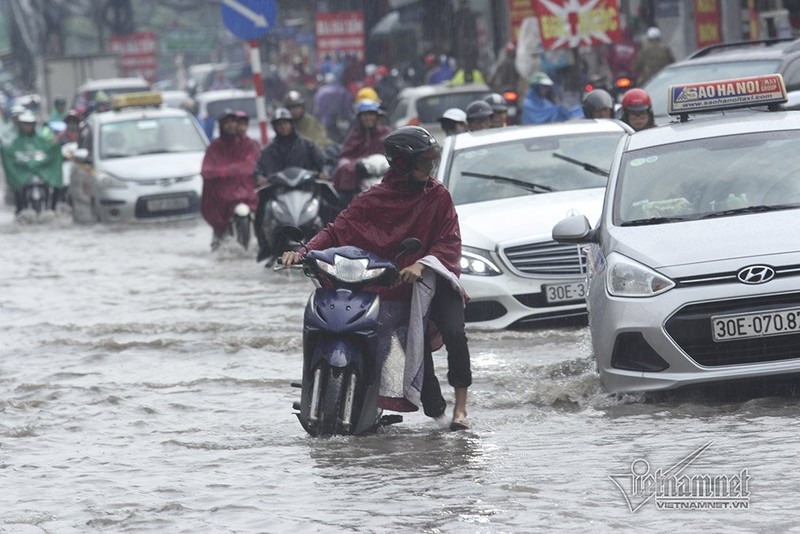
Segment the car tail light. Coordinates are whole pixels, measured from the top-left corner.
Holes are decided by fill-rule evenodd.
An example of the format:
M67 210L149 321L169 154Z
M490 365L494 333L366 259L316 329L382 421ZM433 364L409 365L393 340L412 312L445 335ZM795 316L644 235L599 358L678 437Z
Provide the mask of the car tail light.
M409 126L418 126L422 123L421 122L418 116L416 116L411 119L410 119L406 125Z
M587 93L588 93L594 90L596 88L591 84L586 84L584 88L584 92Z
M626 89L632 86L632 81L630 78L626 77L620 77L616 80L615 84L618 89Z
M508 90L510 91L505 91L503 94L503 98L508 102L514 103L518 101L518 96L517 92Z

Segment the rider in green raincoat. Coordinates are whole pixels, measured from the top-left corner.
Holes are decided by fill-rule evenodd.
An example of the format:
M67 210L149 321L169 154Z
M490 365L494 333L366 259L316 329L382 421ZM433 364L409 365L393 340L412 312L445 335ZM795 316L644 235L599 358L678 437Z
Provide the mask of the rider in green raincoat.
M16 207L17 212L21 211L24 204L23 189L33 175L37 175L46 182L57 192L62 186L62 159L61 146L36 131L36 117L31 111L25 111L18 116L19 134L10 144L2 146L2 160L8 186L15 195ZM51 207L54 208L58 194L53 194Z

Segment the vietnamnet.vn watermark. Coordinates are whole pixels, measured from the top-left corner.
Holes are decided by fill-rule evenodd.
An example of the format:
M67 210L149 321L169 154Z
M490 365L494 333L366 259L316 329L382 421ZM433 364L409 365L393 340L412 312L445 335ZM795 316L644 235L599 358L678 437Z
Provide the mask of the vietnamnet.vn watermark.
M658 510L711 509L748 509L750 496L749 486L750 478L747 468L732 474L686 473L687 468L713 443L713 439L666 469L653 469L645 459L637 459L632 462L629 473L608 475L615 485L620 489L631 512L635 512L647 503L652 501Z

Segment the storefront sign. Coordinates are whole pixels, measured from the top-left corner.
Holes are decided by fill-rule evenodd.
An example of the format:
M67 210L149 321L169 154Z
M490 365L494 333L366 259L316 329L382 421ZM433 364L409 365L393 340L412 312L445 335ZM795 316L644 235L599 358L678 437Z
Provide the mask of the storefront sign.
M720 43L722 42L721 29L721 21L720 4L719 0L695 0L695 7L696 47L700 48Z
M327 55L334 56L337 52L346 53L355 53L362 59L365 54L365 39L363 13L359 11L351 11L349 12L326 12L317 13L315 23L317 47L317 57L321 58Z
M549 0L534 2L535 13L539 20L543 49L548 50L567 47L572 48L584 45L596 45L622 41L622 32L620 26L618 0Z
M155 80L157 68L157 36L155 32L137 32L127 35L112 35L110 42L110 50L120 56L120 68L122 76L141 76L151 82Z

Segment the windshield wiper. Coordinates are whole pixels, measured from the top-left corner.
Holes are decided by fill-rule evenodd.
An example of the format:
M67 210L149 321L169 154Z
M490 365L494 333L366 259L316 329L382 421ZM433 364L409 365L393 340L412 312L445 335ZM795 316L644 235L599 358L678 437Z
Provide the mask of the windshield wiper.
M464 171L460 173L466 176L470 176L507 183L523 188L535 193L550 192L555 191L552 187L503 176L471 172L469 171Z
M563 155L558 153L552 153L552 156L570 163L580 166L588 171L604 177L609 177L610 171L602 169L594 165L577 160Z
M172 151L166 149L160 148L156 149L153 149L145 151L139 152L138 155L147 155L156 154L171 153Z
M652 218L632 220L621 223L620 226L625 227L630 226L654 225L675 222L680 222L692 220L696 220L696 217L652 217Z
M759 213L799 208L798 204L782 204L778 205L759 205L725 210L708 214L703 216L702 219L714 218L732 215L754 213Z

